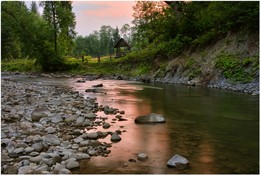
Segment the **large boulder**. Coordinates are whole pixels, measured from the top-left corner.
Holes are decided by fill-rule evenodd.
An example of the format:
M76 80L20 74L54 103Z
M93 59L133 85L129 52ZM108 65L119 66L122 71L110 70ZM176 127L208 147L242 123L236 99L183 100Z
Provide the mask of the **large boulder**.
M189 161L184 157L177 154L176 154L167 162L167 166L170 167L178 167L176 168L180 167L184 167L184 166L186 167L189 163Z
M151 114L143 116L140 116L135 119L135 123L139 124L143 124L156 123L165 123L166 121L164 117L165 116L159 115L161 114L152 113Z

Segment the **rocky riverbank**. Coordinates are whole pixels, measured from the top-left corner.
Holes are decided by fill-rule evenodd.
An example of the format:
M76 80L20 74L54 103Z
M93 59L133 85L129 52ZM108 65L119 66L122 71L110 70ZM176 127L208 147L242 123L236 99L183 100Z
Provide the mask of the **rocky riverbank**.
M121 140L124 130L111 130L110 123L106 120L110 117L116 120L117 113L123 114L125 112L108 106L99 105L94 98L85 98L80 94L68 88L59 86L44 86L35 84L19 83L11 81L8 79L1 79L1 86L1 161L2 165L1 169L1 173L8 174L38 174L42 173L51 174L57 173L66 174L71 173L71 169L80 167L79 161L83 159L89 159L93 156L102 156L106 157L111 152L109 149L113 143ZM104 112L104 116L97 115L98 111ZM100 139L108 138L109 142L105 142ZM46 74L45 76L51 76Z
M224 78L223 77L211 82L208 84L203 84L198 80L191 80L191 81L186 77L177 77L179 76L169 77L167 76L163 78L158 78L151 76L147 76L129 77L121 75L93 75L89 74L83 75L70 75L63 73L57 73L59 74L53 73L48 74L42 73L29 73L9 72L4 72L7 74L24 74L30 76L44 77L53 78L81 78L78 83L82 82L95 80L100 79L120 80L124 80L137 81L147 83L152 83L156 82L165 83L179 84L189 86L204 86L210 88L214 88L218 89L229 90L237 92L245 93L253 95L259 95L259 78L257 78L253 81L249 83L233 83Z

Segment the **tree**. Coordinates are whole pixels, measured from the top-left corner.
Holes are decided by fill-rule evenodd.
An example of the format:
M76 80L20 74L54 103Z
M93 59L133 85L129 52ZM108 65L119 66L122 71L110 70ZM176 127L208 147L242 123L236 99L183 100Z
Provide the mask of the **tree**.
M76 22L75 21L75 16L73 12L72 13L72 8L71 3L73 2L67 1L46 1L41 3L44 8L43 14L43 18L47 21L53 30L53 42L55 50L56 53L60 52L58 53L65 55L71 51L72 41L72 39L76 36L75 27Z
M60 2L56 4L53 2L44 2L44 5L46 5L45 14L45 18L41 17L40 15L36 15L29 10L27 8L23 2L9 1L11 2L2 2L2 9L1 13L2 17L2 43L4 43L2 53L4 53L5 57L12 57L15 55L11 54L19 48L23 51L22 53L30 58L36 58L36 64L41 65L43 70L57 70L62 68L63 64L63 56L65 55L67 46L68 48L69 42L63 42L66 41L70 41L72 38L61 39L61 34L68 32L65 36L73 36L69 34L73 31L73 24L69 26L72 30L62 30L66 27L61 28L61 22L57 20L62 18L58 18L58 14L64 17L70 15L69 10L63 10L65 9ZM18 46L16 50L14 43ZM47 11L48 7L51 11ZM16 56L17 59L20 56ZM59 12L56 10L59 9Z
M113 43L114 45L118 42L121 37L119 33L119 30L117 26L115 30L114 29L112 36L113 34L113 38L111 39L113 39Z
M31 3L30 10L32 13L39 14L38 9L38 7L36 1L32 1Z
M135 35L135 39L140 41L141 43L140 45L141 47L146 45L152 43L154 39L155 39L160 35L162 27L160 26L161 20L159 19L163 18L164 14L164 9L167 7L164 2L158 1L160 2L152 1L138 1L133 8L134 12L133 16L134 18L133 23L137 29Z
M19 12L22 8L25 12L26 11L26 7L21 4L23 3L19 2L12 2L14 3L6 2L2 2L1 19L1 55L2 59L4 59L8 60L16 58L20 58L21 54L21 47L22 47L19 36L15 29L15 22L14 17L18 16L17 12Z
M124 24L121 28L120 30L121 34L121 35L125 40L130 41L131 33L131 28L129 24Z

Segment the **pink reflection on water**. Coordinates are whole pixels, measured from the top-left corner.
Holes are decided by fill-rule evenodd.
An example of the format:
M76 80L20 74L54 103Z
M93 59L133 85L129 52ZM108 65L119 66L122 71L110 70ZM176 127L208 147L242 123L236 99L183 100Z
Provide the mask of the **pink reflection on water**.
M106 157L91 157L91 161L82 161L81 164L80 173L96 173L97 168L99 173L107 173L106 170L110 173L120 172L121 173L129 172L134 173L163 173L165 172L164 168L169 157L168 153L169 151L169 136L166 124L144 125L138 125L134 123L134 120L137 116L150 114L152 111L149 99L140 99L135 94L136 91L142 90L142 87L118 81L117 81L115 85L115 81L102 81L104 86L99 89L105 90L107 94L94 94L97 98L99 105L108 105L111 107L126 111L122 116L128 121L116 121L112 123L115 115L107 115L102 112L97 113L98 116L105 116L108 118L106 122L111 123L111 127L108 129L99 128L96 130L111 131L113 132L118 129L127 131L121 134L122 140L117 143L113 143L111 148L109 148L112 152ZM132 159L137 160L137 155L142 152L148 155L149 159L143 162L138 162L134 163L127 160ZM111 143L109 134L105 139L99 140L103 142ZM89 87L100 82L94 81L87 85ZM86 88L86 86L81 85L80 89ZM93 94L85 94L89 96Z

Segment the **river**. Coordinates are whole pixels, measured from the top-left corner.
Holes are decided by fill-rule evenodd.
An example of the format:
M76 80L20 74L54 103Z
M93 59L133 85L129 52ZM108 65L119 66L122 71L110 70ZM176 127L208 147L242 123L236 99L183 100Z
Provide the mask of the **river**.
M246 94L209 88L185 86L173 84L163 84L159 83L151 84L146 84L138 82L119 80L101 80L87 81L84 83L76 83L77 78L36 78L19 75L6 75L2 74L2 78L9 78L15 81L24 81L28 83L36 83L44 85L59 85L68 86L81 93L86 97L96 97L99 105L108 105L114 108L125 111L124 117L127 121L114 121L112 128L116 129L123 128L126 132L122 133L122 140L117 143L112 143L111 152L108 157L92 157L88 160L82 160L80 163L80 168L73 170L73 173L96 174L110 173L155 174L173 174L177 173L188 174L207 174L212 173L216 174L251 173L259 173L259 96L254 96ZM134 123L134 119L138 116L148 114L153 112L164 115L166 119L166 123L162 124L146 125L138 125ZM174 168L168 168L165 163L175 154L179 154L187 158L190 162L190 166L183 170L178 170ZM103 83L103 87L99 88L102 93L86 93L84 89L91 88L93 85ZM140 162L129 162L129 159L136 159L136 155L142 152L149 156L148 160ZM108 116L99 111L98 116ZM107 138L102 141L109 142Z

